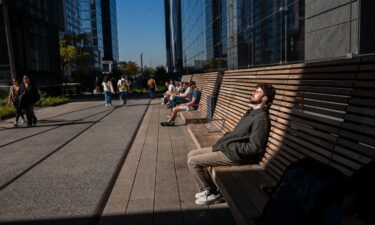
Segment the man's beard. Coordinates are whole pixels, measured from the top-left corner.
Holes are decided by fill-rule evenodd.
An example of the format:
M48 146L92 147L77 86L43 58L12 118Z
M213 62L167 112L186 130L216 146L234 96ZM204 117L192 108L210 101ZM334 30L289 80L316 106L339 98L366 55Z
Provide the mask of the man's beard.
M262 99L254 100L256 99L252 100L254 99L250 99L250 104L254 104L254 105L262 103Z

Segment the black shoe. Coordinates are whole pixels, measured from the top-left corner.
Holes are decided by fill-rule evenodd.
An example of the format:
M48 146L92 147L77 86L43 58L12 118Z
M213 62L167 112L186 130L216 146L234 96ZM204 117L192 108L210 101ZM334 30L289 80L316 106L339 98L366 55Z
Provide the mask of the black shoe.
M166 126L175 126L175 125L174 121L168 121L170 122L166 122Z
M160 124L163 126L175 126L175 122L173 121L168 121L166 122L161 122Z

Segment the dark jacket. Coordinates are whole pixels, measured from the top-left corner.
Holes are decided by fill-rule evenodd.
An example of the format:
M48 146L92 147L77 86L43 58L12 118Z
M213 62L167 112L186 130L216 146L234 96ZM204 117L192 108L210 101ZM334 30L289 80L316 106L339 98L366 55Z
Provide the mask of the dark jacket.
M241 119L233 131L225 134L213 147L213 151L220 151L224 153L228 158L234 162L239 163L243 163L256 162L261 154L265 151L267 141L270 128L270 121L267 113L262 109L257 109L255 110L249 110Z
M34 85L30 83L27 87L23 84L21 84L19 93L19 98L20 106L23 107L30 104L35 104L38 100L38 91L35 85Z

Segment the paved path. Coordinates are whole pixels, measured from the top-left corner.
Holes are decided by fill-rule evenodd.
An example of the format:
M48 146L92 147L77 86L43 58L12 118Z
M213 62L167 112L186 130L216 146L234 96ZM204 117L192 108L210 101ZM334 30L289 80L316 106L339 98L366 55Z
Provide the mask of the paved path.
M99 216L102 210L116 172L123 162L123 158L147 108L149 100L130 100L126 107L119 107L105 108L103 102L76 102L57 107L36 110L39 122L36 128L11 128L12 124L9 120L0 122L0 224L29 224L33 221L38 224L44 221L48 224L88 224L93 221L93 216Z

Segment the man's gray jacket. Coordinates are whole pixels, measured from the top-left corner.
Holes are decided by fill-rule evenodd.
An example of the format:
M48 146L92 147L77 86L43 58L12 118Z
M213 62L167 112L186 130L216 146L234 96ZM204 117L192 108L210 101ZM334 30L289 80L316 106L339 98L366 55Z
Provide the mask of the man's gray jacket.
M258 160L260 155L265 151L267 141L270 128L270 121L267 113L262 109L258 109L254 110L249 110L241 119L233 131L227 133L212 147L213 151L220 151L224 153L228 158L234 162L239 163L246 163L253 162Z

